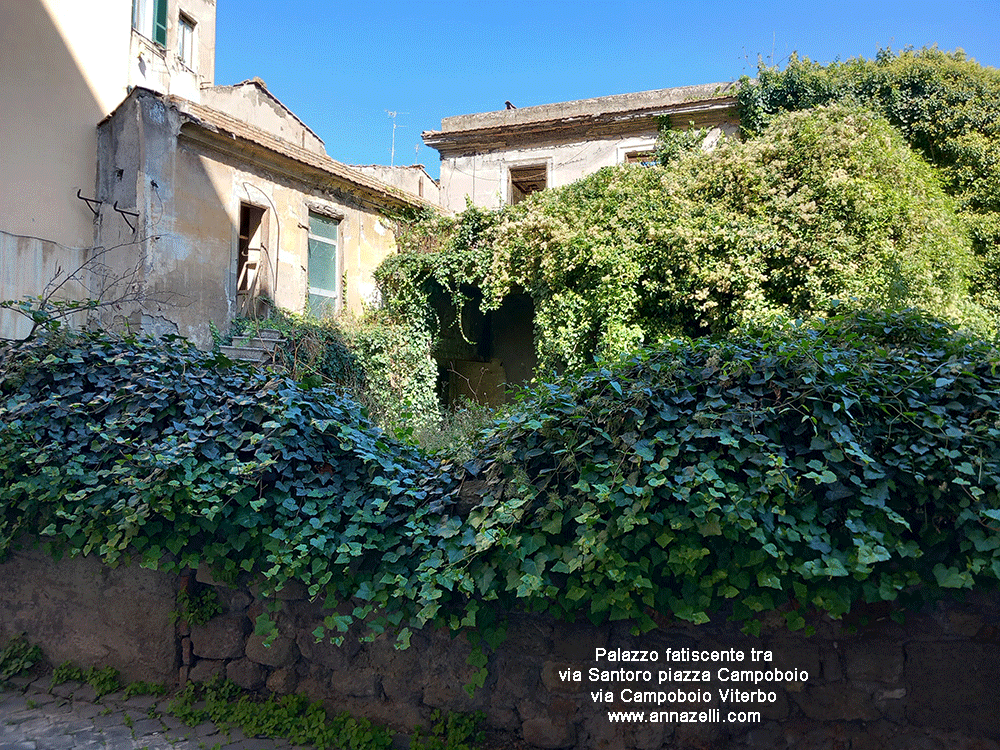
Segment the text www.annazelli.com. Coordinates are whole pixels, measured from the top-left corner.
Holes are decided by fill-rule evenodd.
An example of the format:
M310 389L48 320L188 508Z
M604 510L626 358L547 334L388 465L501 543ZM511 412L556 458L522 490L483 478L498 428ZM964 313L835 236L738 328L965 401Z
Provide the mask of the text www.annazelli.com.
M724 713L719 709L711 709L703 711L654 711L650 712L618 711L608 711L609 722L638 723L644 722L655 723L717 723L721 722L736 723L759 723L761 719L761 713L752 711L728 711Z

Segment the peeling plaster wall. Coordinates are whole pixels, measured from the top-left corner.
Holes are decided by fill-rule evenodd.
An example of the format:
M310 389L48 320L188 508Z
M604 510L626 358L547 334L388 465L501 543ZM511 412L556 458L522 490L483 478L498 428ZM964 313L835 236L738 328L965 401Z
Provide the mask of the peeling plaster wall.
M278 101L267 93L260 79L232 86L217 86L204 89L201 93L200 102L205 105L226 113L244 122L318 154L326 155L323 141Z
M213 84L214 76L216 1L212 0L168 0L166 46L162 47L133 29L130 38L128 81L130 87L139 86L167 94L174 94L196 102L200 100L200 87ZM181 12L195 23L195 54L192 68L187 67L179 58L178 24Z
M102 210L99 230L102 245L122 245L115 253L115 267L123 272L137 262L149 298L140 310L136 305L105 316L104 323L169 331L168 320L179 334L206 348L212 345L211 324L225 332L236 315L238 234L241 202L265 209L268 215L259 289L283 308L303 312L308 288L308 226L310 209L339 218L339 246L345 310L359 314L375 295L373 272L380 262L397 248L390 223L368 193L359 188L318 184L265 165L260 153L222 150L193 125L186 125L179 112L148 92L135 91L100 129L99 171L101 196L108 206ZM110 207L113 202L140 214L135 235Z
M497 208L509 202L510 191L509 176L510 168L545 164L548 170L547 187L564 186L595 172L601 168L625 163L627 153L635 151L652 151L655 147L658 132L651 130L645 133L623 137L608 137L560 143L546 142L458 155L442 155L440 189L442 207L456 212L464 209L467 195L477 207ZM723 133L734 136L739 128L736 123L726 122L711 129L706 142L713 145Z
M369 175L385 183L389 184L436 205L440 204L440 199L438 183L428 174L422 165L402 166L367 165L354 165L352 168Z

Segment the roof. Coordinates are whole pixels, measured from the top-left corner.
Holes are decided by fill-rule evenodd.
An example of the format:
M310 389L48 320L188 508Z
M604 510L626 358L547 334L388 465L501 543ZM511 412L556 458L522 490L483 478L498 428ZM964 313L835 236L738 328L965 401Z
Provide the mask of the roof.
M736 111L736 83L713 83L617 95L443 118L441 131L426 131L421 135L426 144L440 151L475 148L502 147L507 141L552 138L568 139L657 128L661 116L683 117L699 124L706 120L718 119Z
M259 77L256 76L252 78L230 86L213 86L210 88L218 90L229 89L234 89L245 86L254 86L266 95L290 116L303 126L306 130L323 144L323 139L289 108L280 101L267 87L266 83Z
M426 201L323 155L306 149L222 112L177 96L162 97L166 103L172 106L192 125L251 143L268 151L320 171L339 180L376 194L394 203L415 207L422 207L432 205ZM152 92L147 92L159 97L163 96Z

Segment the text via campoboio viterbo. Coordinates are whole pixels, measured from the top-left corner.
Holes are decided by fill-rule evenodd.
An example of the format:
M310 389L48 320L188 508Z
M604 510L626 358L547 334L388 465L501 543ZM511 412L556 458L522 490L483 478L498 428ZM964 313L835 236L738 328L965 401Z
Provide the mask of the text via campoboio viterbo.
M810 680L807 670L774 666L774 653L770 650L751 648L706 649L702 648L625 649L597 647L594 652L593 665L586 669L565 668L558 673L559 680L565 683L582 683L593 702L608 706L608 720L613 722L728 723L755 723L762 720L761 707L778 701L780 689L794 683L800 686Z

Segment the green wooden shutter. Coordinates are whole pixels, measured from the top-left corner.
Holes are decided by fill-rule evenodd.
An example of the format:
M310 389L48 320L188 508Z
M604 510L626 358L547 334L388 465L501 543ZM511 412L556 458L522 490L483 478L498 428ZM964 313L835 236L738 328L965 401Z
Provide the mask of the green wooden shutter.
M167 42L167 10L168 0L155 0L153 40L157 43L165 47Z

